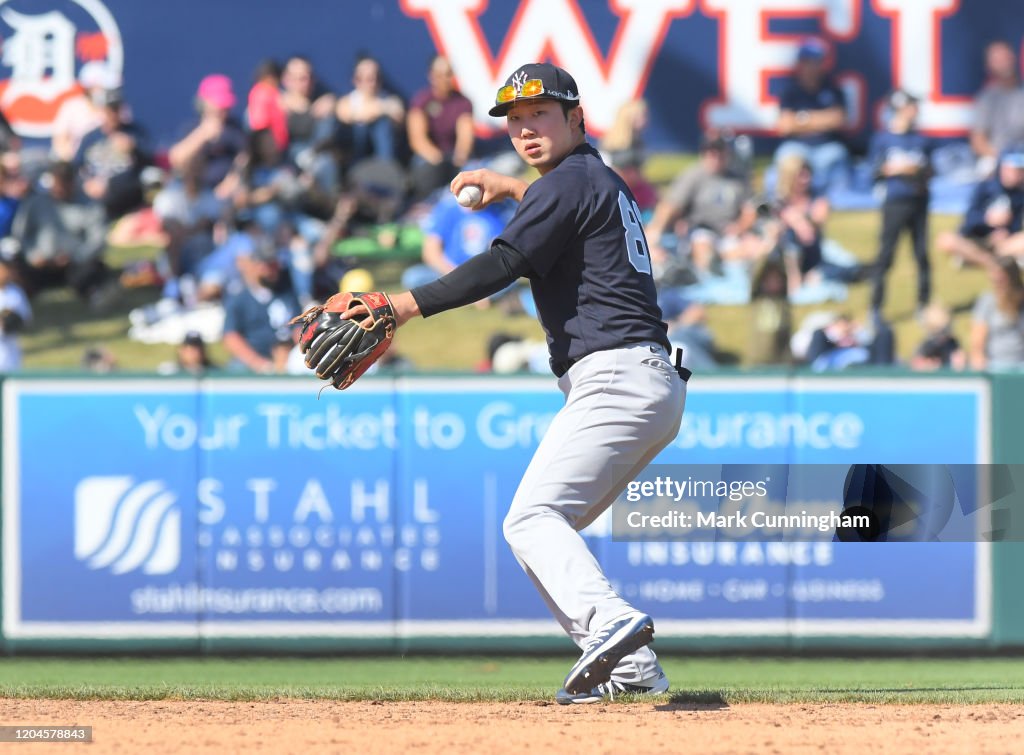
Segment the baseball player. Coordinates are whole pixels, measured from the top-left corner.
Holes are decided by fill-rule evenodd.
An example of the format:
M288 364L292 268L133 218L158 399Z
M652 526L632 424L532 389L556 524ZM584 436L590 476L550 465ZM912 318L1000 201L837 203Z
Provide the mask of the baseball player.
M436 281L393 296L365 294L366 307L349 296L307 315L302 342L309 351L307 364L342 388L365 369L365 362L347 360L347 353L376 354L387 344L349 345L359 329L344 333L331 332L339 319L373 322L401 324L416 316L426 317L488 297L522 277L529 279L549 348L551 366L566 402L550 425L522 479L504 523L504 534L516 557L565 631L583 650L556 697L561 704L593 702L622 691L656 694L667 692L669 683L649 645L654 635L653 621L616 594L579 532L604 512L637 474L677 435L684 407L686 370L671 363L665 322L657 305L648 247L636 202L627 187L586 141L584 116L576 83L566 71L548 64L521 65L498 91L490 116L506 116L509 136L518 154L541 175L531 184L486 170L462 171L450 184L454 194L473 184L483 191L477 208L512 198L519 203L517 211L487 252L475 256Z

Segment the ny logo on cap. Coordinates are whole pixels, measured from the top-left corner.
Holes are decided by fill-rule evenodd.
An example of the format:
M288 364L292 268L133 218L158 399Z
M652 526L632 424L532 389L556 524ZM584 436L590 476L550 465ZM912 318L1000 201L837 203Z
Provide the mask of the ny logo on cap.
M512 85L514 88L517 95L521 93L523 87L527 80L528 76L526 72L521 70L513 75L512 80Z

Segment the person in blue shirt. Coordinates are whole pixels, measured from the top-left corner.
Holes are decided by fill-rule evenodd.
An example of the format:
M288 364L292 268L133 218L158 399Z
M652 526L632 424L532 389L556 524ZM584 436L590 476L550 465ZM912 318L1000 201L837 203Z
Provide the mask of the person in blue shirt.
M1024 143L1008 147L1000 156L994 174L979 183L974 189L962 224L957 233L945 232L936 241L940 250L966 263L984 265L992 261L992 255L1024 259L1024 231L1021 226L1024 219Z
M778 135L784 139L775 153L776 164L792 155L798 155L808 162L812 170L815 191L822 192L840 179L846 168L848 153L839 133L846 123L846 99L844 93L829 77L827 65L828 49L824 41L814 38L803 40L799 48L793 76L779 98L780 113L777 125Z
M890 116L888 127L873 136L869 151L869 160L874 168L876 178L884 187L885 196L882 206L882 226L878 256L875 263L871 306L873 312L880 312L884 301L886 276L892 264L894 253L900 236L905 230L909 233L918 270L917 303L919 311L927 305L930 297L930 268L928 254L929 179L932 173L931 161L932 145L929 139L917 131L918 99L904 91L896 90L889 98Z
M274 373L278 369L273 360L275 346L280 340L279 332L302 310L286 279L281 277L281 267L276 250L271 243L258 243L236 257L240 278L230 286L224 304L225 315L223 345L233 358L232 369L243 369L258 373Z

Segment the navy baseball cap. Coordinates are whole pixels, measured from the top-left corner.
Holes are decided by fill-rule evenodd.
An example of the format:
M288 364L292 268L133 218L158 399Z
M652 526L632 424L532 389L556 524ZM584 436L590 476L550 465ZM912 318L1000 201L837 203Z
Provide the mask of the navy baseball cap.
M573 77L563 69L548 63L533 63L521 66L510 76L496 94L495 104L489 111L489 115L493 117L504 116L517 99L526 98L551 99L573 103L579 103L579 90Z
M827 57L828 51L828 45L822 40L815 37L803 39L797 51L797 61L822 61Z

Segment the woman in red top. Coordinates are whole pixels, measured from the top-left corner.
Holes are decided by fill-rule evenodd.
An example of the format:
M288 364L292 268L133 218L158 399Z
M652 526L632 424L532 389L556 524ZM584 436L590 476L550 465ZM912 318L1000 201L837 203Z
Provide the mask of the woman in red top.
M264 60L257 69L255 76L256 82L248 94L247 115L250 129L255 132L264 129L269 129L279 150L285 150L288 145L288 135L287 120L280 93L281 68L275 60Z

